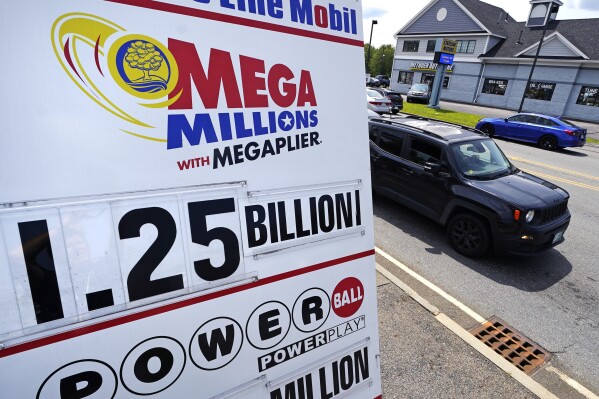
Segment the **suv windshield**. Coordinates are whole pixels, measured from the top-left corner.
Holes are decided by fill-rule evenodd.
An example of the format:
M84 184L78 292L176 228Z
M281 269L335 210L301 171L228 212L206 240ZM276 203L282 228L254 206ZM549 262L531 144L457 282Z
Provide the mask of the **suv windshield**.
M468 178L479 179L492 179L513 173L514 169L505 156L493 140L489 139L487 140L476 140L458 143L451 146L454 159L459 173Z
M427 91L428 91L428 85L426 84L415 84L417 85L413 85L410 90Z

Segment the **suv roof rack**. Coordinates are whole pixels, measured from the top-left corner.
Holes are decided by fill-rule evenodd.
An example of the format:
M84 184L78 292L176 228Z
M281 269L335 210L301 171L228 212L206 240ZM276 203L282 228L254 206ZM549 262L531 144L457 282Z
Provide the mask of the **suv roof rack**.
M446 141L446 139L442 136L424 129L417 127L400 123L398 119L389 119L377 118L373 118L372 121L373 121L390 125L399 125L405 128L413 130L427 135L438 139Z
M471 132L484 135L484 133L474 128L463 125L453 123L436 119L432 118L429 118L411 114L406 114L406 118L413 119L431 121L442 123L459 127L465 130L467 130Z

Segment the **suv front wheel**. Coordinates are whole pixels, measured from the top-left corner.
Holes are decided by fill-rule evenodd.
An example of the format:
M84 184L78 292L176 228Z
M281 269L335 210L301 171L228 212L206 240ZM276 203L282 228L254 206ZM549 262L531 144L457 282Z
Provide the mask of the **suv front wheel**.
M463 213L455 216L451 219L448 225L447 232L450 241L455 250L461 254L473 258L482 256L487 253L490 246L490 235L487 227L484 221L479 216Z

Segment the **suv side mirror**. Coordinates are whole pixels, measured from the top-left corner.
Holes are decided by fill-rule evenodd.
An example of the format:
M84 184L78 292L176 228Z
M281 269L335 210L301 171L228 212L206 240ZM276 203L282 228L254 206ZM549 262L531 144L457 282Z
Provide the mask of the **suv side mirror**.
M425 162L424 166L424 170L429 173L436 175L440 172L442 166L440 163L432 162Z
M504 120L506 123L509 122L508 118L504 118Z

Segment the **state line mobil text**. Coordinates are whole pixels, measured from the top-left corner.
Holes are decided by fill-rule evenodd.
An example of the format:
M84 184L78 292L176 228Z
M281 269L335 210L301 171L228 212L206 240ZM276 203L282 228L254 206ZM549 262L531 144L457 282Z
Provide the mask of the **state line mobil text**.
M356 9L345 6L338 8L333 3L313 5L312 0L288 0L289 10L289 19L294 23L317 27L334 31L349 33L353 35L357 35L357 13ZM197 3L208 4L216 4L225 9L238 11L256 15L267 16L277 20L286 19L285 13L286 11L283 0L193 0Z

